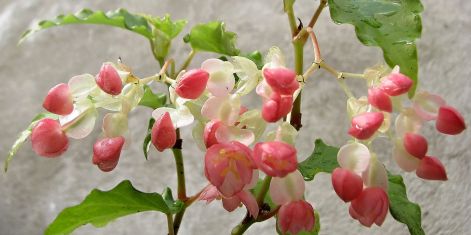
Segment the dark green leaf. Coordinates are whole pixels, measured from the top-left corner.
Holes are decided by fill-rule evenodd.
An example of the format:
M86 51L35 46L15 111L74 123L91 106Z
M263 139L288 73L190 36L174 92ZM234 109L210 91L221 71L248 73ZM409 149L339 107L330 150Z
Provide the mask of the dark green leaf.
M183 209L184 204L183 202L179 200L175 200L172 194L172 192L170 188L168 187L167 186L162 194L162 196L163 198L168 207L173 211L179 211L182 209Z
M4 171L7 172L9 165L9 164L19 149L31 134L33 128L40 119L47 118L58 119L58 115L50 113L40 113L34 117L29 126L23 131L20 134L12 146L4 163Z
M41 30L57 26L76 24L90 24L107 25L126 29L144 36L149 39L153 39L152 30L146 18L137 14L130 13L124 9L120 9L106 12L100 11L93 11L89 9L84 9L75 14L61 15L52 20L45 20L41 21L34 27L24 32L20 39L20 43L29 36Z
M151 136L152 128L155 122L155 119L153 118L151 118L148 123L148 127L146 136L143 143L143 149L144 155L147 161L148 157L148 153L150 148L151 142Z
M251 60L252 61L256 64L258 69L262 69L263 65L263 58L262 54L258 51L256 50L249 54L243 55L245 57Z
M132 214L145 211L159 211L168 214L174 214L180 210L176 207L169 208L161 195L156 193L146 193L136 190L128 180L125 180L109 191L103 191L95 189L87 196L83 202L78 205L64 209L48 227L45 232L46 235L53 234L68 234L81 226L89 223L97 227L105 226L109 222L121 217Z
M337 160L337 154L339 150L338 148L326 145L320 138L315 141L315 148L313 152L307 159L302 162L298 164L298 168L301 173L306 181L310 181L314 179L315 175L320 172L331 173L335 168L339 167Z
M216 21L203 24L199 24L193 27L190 33L184 39L185 42L190 43L191 47L196 51L202 51L213 52L225 55L234 56L239 54L239 49L236 48L236 34L232 32L225 30L225 24L222 22Z
M419 0L374 0L358 0L354 1L350 0L328 0L331 18L337 23L348 23L354 25L358 39L364 44L368 46L377 46L381 48L386 62L392 67L399 65L402 72L411 78L414 82L414 87L410 90L409 95L413 97L418 80L418 65L417 50L415 40L421 36L421 31L422 27L420 14L424 8Z
M144 88L144 94L142 98L139 103L139 105L148 107L154 109L164 106L166 102L166 95L162 93L158 93L156 94L152 91L150 87L146 85Z
M421 209L419 205L410 201L407 197L406 188L403 179L400 175L393 175L389 174L388 177L389 182L388 189L388 195L390 203L390 212L394 219L402 223L406 224L408 228L411 235L424 235L425 233L421 226Z

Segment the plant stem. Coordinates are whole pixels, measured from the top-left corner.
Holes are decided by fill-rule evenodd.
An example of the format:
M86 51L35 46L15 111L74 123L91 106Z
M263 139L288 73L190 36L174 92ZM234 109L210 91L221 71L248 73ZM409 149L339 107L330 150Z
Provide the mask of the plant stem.
M290 123L296 130L300 130L302 126L301 120L302 116L301 111L301 100L302 95L301 91L300 91L295 100L293 104L293 108L290 115ZM300 41L294 41L293 43L294 49L295 67L295 71L297 75L303 75L303 56L304 42Z
M308 25L308 27L314 27L314 26L318 19L322 11L326 6L327 2L327 0L320 0L320 1L319 5L311 19Z
M177 134L177 141L175 145L173 146L172 151L174 155L176 165L177 175L178 186L177 187L178 195L178 199L184 202L188 199L186 193L184 166L183 158L181 148L182 150L182 141L180 138L180 133L179 129L176 130ZM177 234L184 215L187 206L185 205L184 205L181 211L176 214L175 217L173 225L174 234L176 235Z
M268 192L270 185L270 184L272 177L270 176L266 176L263 181L262 184L261 188L258 195L257 195L256 199L259 206L261 206L264 202L265 197L267 192Z
M289 24L291 31L291 33L293 37L298 33L297 31L296 18L294 14L294 10L292 5L285 3L286 0L284 0L284 11L285 11L288 17Z
M168 213L170 214L166 214L167 218L168 229L168 233L169 235L173 235L175 234L174 232L173 223L173 219L172 214Z
M196 51L195 50L191 50L189 54L179 70L176 75L177 75L182 71L186 69L190 64L196 53Z

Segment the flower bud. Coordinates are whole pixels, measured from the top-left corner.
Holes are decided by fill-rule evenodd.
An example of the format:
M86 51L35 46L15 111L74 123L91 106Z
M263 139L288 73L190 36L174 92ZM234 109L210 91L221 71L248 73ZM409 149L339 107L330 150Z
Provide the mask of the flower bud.
M315 222L315 217L314 210L311 204L303 200L299 200L283 205L278 212L278 219L277 223L279 228L283 234L288 233L293 234L297 234L303 231L310 231L314 228Z
M206 148L208 148L215 144L219 143L216 137L216 130L224 124L220 121L218 120L215 120L208 122L205 126L203 134L203 138Z
M270 176L277 177L283 177L297 169L297 152L295 148L291 145L280 141L273 141L271 142L257 143L254 148L254 160L259 169L265 173Z
M381 89L387 94L391 96L396 96L401 95L409 91L413 84L413 82L410 78L403 74L395 72L393 72L381 80L381 82L380 89Z
M373 106L377 108L382 111L388 112L392 112L392 103L390 97L382 90L378 88L370 88L368 91L368 102Z
M428 148L428 144L426 139L421 135L409 132L404 137L403 142L405 150L410 154L415 157L419 159L422 159L426 155Z
M169 114L168 112L165 112L161 117L157 119L152 128L151 136L151 140L153 144L159 152L161 152L168 148L170 148L174 146L176 142L176 131Z
M379 112L368 112L356 116L352 118L351 126L348 132L351 136L361 140L366 140L373 136L376 131L380 128L384 119L383 113Z
M438 115L436 122L436 129L443 134L456 135L460 133L464 130L466 129L466 125L462 116L456 109L450 106L441 106L439 110Z
M417 167L416 174L417 176L423 179L432 180L438 180L445 181L447 180L447 176L446 171L443 165L438 158L426 156L421 161L418 168Z
M365 188L362 193L355 199L351 203L349 210L351 217L359 221L363 226L370 227L374 223L380 227L383 223L389 210L389 204L388 197L385 191L381 188L372 187L374 188Z
M262 111L262 116L265 121L270 122L275 122L279 120L290 112L292 108L293 98L292 96L281 96L277 93L273 93L270 99L263 104Z
M299 84L296 79L296 73L289 69L282 67L278 67L274 68L265 68L263 71L263 75L270 86L274 91L282 95L291 95L299 88Z
M199 97L204 91L206 87L209 77L209 73L204 70L200 69L194 69L186 72L182 76L177 82L175 89L175 91L180 97L188 99L195 99Z
M49 91L43 102L43 107L48 111L60 115L67 115L71 113L74 109L73 102L73 98L70 92L69 85L62 83L60 83L49 90Z
M92 162L96 165L104 172L108 172L113 170L117 166L119 159L121 151L125 141L124 137L120 136L118 137L110 138L106 138L99 140L94 144L93 149L93 157Z
M363 183L362 178L358 175L346 169L340 168L336 168L332 173L332 184L336 193L344 202L348 202L354 199L359 196L363 189Z
M98 86L105 92L111 95L119 95L121 92L123 87L121 78L120 77L117 70L110 64L106 63L104 63L95 79Z
M59 121L52 119L48 118L44 118L38 122L32 130L31 139L32 147L36 154L46 157L56 157L60 155L67 150L68 146L68 138L64 132L61 128Z

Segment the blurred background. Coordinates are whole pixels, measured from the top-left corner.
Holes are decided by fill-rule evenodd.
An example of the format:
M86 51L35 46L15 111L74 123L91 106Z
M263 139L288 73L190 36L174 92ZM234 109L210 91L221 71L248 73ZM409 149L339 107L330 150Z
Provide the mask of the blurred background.
M286 54L289 64L293 65L288 21L282 10L282 0L233 1L201 0L148 0L108 1L0 0L0 84L1 129L0 152L2 163L18 133L27 126L35 114L42 111L42 101L49 88L78 74L87 73L96 74L104 61L115 61L120 55L139 77L153 74L159 71L146 39L124 30L99 26L68 26L40 32L17 47L18 39L23 31L39 20L53 18L58 14L74 12L86 7L97 10L110 10L122 7L132 12L139 12L162 16L167 12L175 19L188 19L189 23L180 37L175 41L172 56L181 62L189 51L189 46L182 43L181 38L196 23L217 20L225 21L229 30L238 33L238 47L244 51L260 50L264 55L271 46L279 46ZM14 159L7 174L0 174L0 235L40 234L62 209L77 204L94 188L108 190L124 179L130 179L137 189L148 192L161 192L167 185L176 188L176 178L173 159L169 152L158 153L152 148L149 160L145 160L141 150L141 146L151 109L139 108L130 116L130 126L134 143L122 153L119 165L112 173L103 173L91 163L92 145L100 133L101 124L97 123L95 132L84 140L71 142L69 149L61 158L48 159L35 156L28 141ZM469 125L471 114L471 78L471 61L469 57L471 45L471 4L464 0L446 1L421 0L424 5L422 38L418 42L420 61L420 88L442 95L449 103L460 110ZM469 147L471 135L468 130L458 136L439 135L431 124L423 131L429 142L429 152L441 159L448 170L448 182L426 182L416 177L414 173L404 174L409 198L422 206L423 228L427 234L469 234L471 227L471 163ZM303 127L297 142L300 161L312 152L315 138L323 138L329 145L341 146L347 139L346 97L332 77L321 70L308 82L303 99ZM330 175L319 174L314 181L307 183L307 198L321 215L321 234L408 234L406 226L398 223L389 215L382 227L365 228L349 217L348 208L335 194L330 183ZM380 49L362 46L355 37L353 26L347 25L334 25L326 8L315 26L324 59L340 70L361 73L365 68L382 61ZM227 213L218 201L208 204L197 202L186 212L180 234L228 234L245 214L245 209L241 208L232 213ZM75 230L74 234L166 234L166 216L153 212L146 212L119 219L100 229L87 225ZM206 185L202 163L203 154L189 139L191 128L184 129L185 151L188 193L193 194ZM297 0L295 6L296 13L306 24L318 4L318 0ZM389 143L380 141L374 146L381 160L395 173L401 172L391 159ZM251 226L247 234L275 234L274 220ZM348 81L357 96L366 94L363 81ZM201 53L196 56L191 67L199 67L202 61L215 55ZM313 60L311 45L306 46L306 64Z

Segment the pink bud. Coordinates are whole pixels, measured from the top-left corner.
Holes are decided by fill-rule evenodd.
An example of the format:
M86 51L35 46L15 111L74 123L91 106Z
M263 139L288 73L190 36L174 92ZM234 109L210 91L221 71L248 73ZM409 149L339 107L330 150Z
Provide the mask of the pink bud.
M379 112L367 112L353 117L350 129L349 129L348 133L352 136L358 139L363 140L369 139L381 126L384 119L383 113Z
M419 159L422 159L426 155L428 148L428 144L426 139L421 135L409 132L405 134L403 141L404 147L407 152L413 156Z
M299 200L281 206L280 210L278 212L278 226L282 233L298 234L302 231L310 231L314 228L315 222L315 217L314 210L311 204L303 200Z
M348 202L354 199L359 196L363 189L363 183L362 178L358 175L346 169L340 168L336 168L332 173L332 184L336 193L344 202Z
M432 180L438 180L445 181L447 180L447 176L446 171L443 165L438 158L426 156L421 161L416 171L417 176L423 179Z
M291 96L281 96L277 93L273 93L270 99L263 104L262 111L262 116L265 121L270 122L275 122L279 120L290 112L292 108L293 97Z
M396 96L401 95L409 91L413 84L413 82L410 78L403 74L399 73L392 73L382 79L380 87L385 93L391 96Z
M99 140L94 144L93 149L93 157L92 162L96 165L104 172L108 172L113 170L117 166L119 159L121 151L125 141L124 137L120 136L118 137L110 138L106 138Z
M152 128L151 139L153 144L159 152L161 152L168 148L170 148L174 146L176 142L176 131L171 119L170 114L166 112L158 119L157 119Z
M278 67L276 68L265 68L263 71L263 75L270 86L274 91L280 94L285 95L291 95L299 88L299 84L296 79L296 73L289 69L282 67Z
M436 122L436 129L440 132L446 134L452 135L456 135L460 133L464 130L466 129L466 125L462 116L456 109L450 106L441 106L439 110L438 115Z
M220 121L218 120L214 120L209 122L205 125L205 126L203 134L203 138L206 148L208 148L215 144L219 143L216 137L216 132L219 127L224 124Z
M121 92L123 85L122 86L122 81L117 71L111 64L105 63L104 63L101 68L99 73L96 77L95 79L98 86L105 92L111 95L119 95Z
M177 82L175 89L175 91L180 97L188 99L195 99L199 97L204 91L206 87L209 77L209 73L204 70L200 69L192 69L183 74L183 75Z
M368 102L373 106L377 108L382 111L388 112L392 112L392 103L390 97L382 90L378 88L370 88L368 91Z
M359 221L363 226L370 227L374 223L380 227L383 223L389 210L389 204L388 197L385 191L381 188L372 187L364 189L362 193L355 199L351 203L349 210L350 215L355 219Z
M271 142L257 143L254 148L254 160L259 169L265 173L270 176L277 177L283 177L297 169L297 152L295 148L291 145L280 141L273 141Z
M73 100L68 84L60 83L49 90L49 91L43 102L43 107L48 111L60 115L66 115L70 114L73 110Z
M233 142L216 144L207 149L205 157L205 174L210 183L217 187L218 190L226 197L232 197L243 189L247 185L251 182L255 165L252 160L252 152L248 147L238 142Z
M32 147L36 154L46 157L56 157L60 155L67 150L68 146L68 138L64 132L61 128L59 121L50 118L46 118L39 121L32 130L31 139Z

